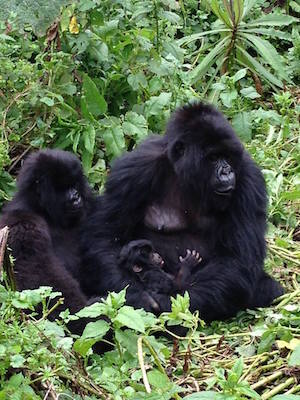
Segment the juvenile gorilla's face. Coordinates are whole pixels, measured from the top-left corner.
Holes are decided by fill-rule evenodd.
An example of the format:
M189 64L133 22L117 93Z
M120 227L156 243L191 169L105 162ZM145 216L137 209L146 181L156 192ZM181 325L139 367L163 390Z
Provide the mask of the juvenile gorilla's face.
M231 127L221 114L212 109L212 114L202 116L200 112L195 116L192 115L193 109L182 111L172 119L168 127L167 133L168 143L168 156L178 180L179 184L185 192L189 192L198 201L204 201L207 205L210 200L220 202L221 198L223 205L228 202L235 190L238 176L238 172L243 152L242 145L235 135ZM189 119L186 114L190 113L191 124L187 123ZM186 123L181 123L182 118Z
M29 198L29 201L34 210L46 216L58 225L67 226L79 220L85 211L86 201L90 194L88 185L82 171L81 165L77 157L70 153L62 151L56 150L49 151L45 150L34 154L28 159L24 165L19 181L20 190L26 193Z

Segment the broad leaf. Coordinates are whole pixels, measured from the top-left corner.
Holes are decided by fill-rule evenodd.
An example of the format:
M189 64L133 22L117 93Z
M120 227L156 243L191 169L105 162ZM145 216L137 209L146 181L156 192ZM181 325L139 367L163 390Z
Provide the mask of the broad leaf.
M184 396L184 400L217 400L222 398L222 395L220 395L216 392L212 391L206 391L204 392L194 393L185 397Z
M242 112L240 113L235 115L232 121L232 124L234 129L237 134L243 141L248 142L250 141L252 137L252 133L251 116L246 112Z
M106 147L107 154L113 157L116 157L122 154L125 149L125 140L123 131L121 126L120 125L118 126L113 126L104 130L101 134L102 137L105 143Z
M292 353L289 359L289 363L288 361L289 366L300 366L300 345L298 345Z
M107 104L104 98L100 93L96 85L93 81L89 76L85 74L83 78L83 94L84 96L87 109L92 115L96 117L106 112L107 110Z
M83 137L85 149L90 153L93 154L94 150L95 143L95 139L96 133L95 135L95 130L94 126L90 125L88 126L87 126L83 133Z
M110 327L110 326L106 321L102 320L97 320L99 321L88 323L85 328L81 337L83 339L99 339L103 338L105 334L109 331Z
M139 311L134 309L133 307L128 306L124 306L119 309L117 317L114 320L114 322L118 322L121 326L124 326L130 328L139 332L144 333L145 331L145 325Z

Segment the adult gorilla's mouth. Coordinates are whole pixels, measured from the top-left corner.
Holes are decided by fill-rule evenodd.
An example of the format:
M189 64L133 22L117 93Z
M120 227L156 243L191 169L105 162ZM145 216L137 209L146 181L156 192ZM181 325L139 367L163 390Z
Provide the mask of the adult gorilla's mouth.
M227 196L231 195L235 187L236 186L230 186L228 187L220 188L215 190L214 193L221 196Z

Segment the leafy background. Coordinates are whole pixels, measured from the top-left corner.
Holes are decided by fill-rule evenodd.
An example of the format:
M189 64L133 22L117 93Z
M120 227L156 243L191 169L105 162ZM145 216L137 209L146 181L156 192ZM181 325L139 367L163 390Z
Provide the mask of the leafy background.
M159 318L124 305L124 293L111 295L104 303L81 312L80 317L106 315L108 322L100 321L88 325L81 338L74 338L65 330L65 323L70 317L66 311L56 323L46 320L49 296L56 296L48 289L18 293L5 286L0 286L0 399L81 399L178 399L185 396L189 399L299 399L300 360L299 217L300 182L299 105L299 82L300 70L299 1L227 0L198 1L194 0L94 0L66 1L0 0L0 204L12 197L15 186L15 178L24 158L30 151L45 147L57 147L75 152L81 158L86 175L96 190L101 190L112 160L126 150L131 150L151 132L163 133L166 122L175 108L189 101L204 100L216 104L228 117L247 148L263 170L269 193L268 257L265 266L285 285L286 293L272 308L241 313L233 320L204 326L197 316L187 312L188 296L174 300L172 312ZM111 327L114 333L113 342L115 350L101 357L92 354L92 347ZM189 330L185 338L174 336L168 339L154 335L158 331L166 333L173 324L184 324ZM24 314L23 309L33 308L39 301L44 305L44 317L37 321L35 314Z

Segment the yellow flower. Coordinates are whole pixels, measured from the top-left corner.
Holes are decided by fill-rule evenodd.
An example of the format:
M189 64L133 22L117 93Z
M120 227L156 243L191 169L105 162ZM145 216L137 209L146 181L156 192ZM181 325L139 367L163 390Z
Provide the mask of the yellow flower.
M69 29L70 33L74 34L78 34L79 32L79 26L77 22L76 16L73 16L70 21L69 25Z

